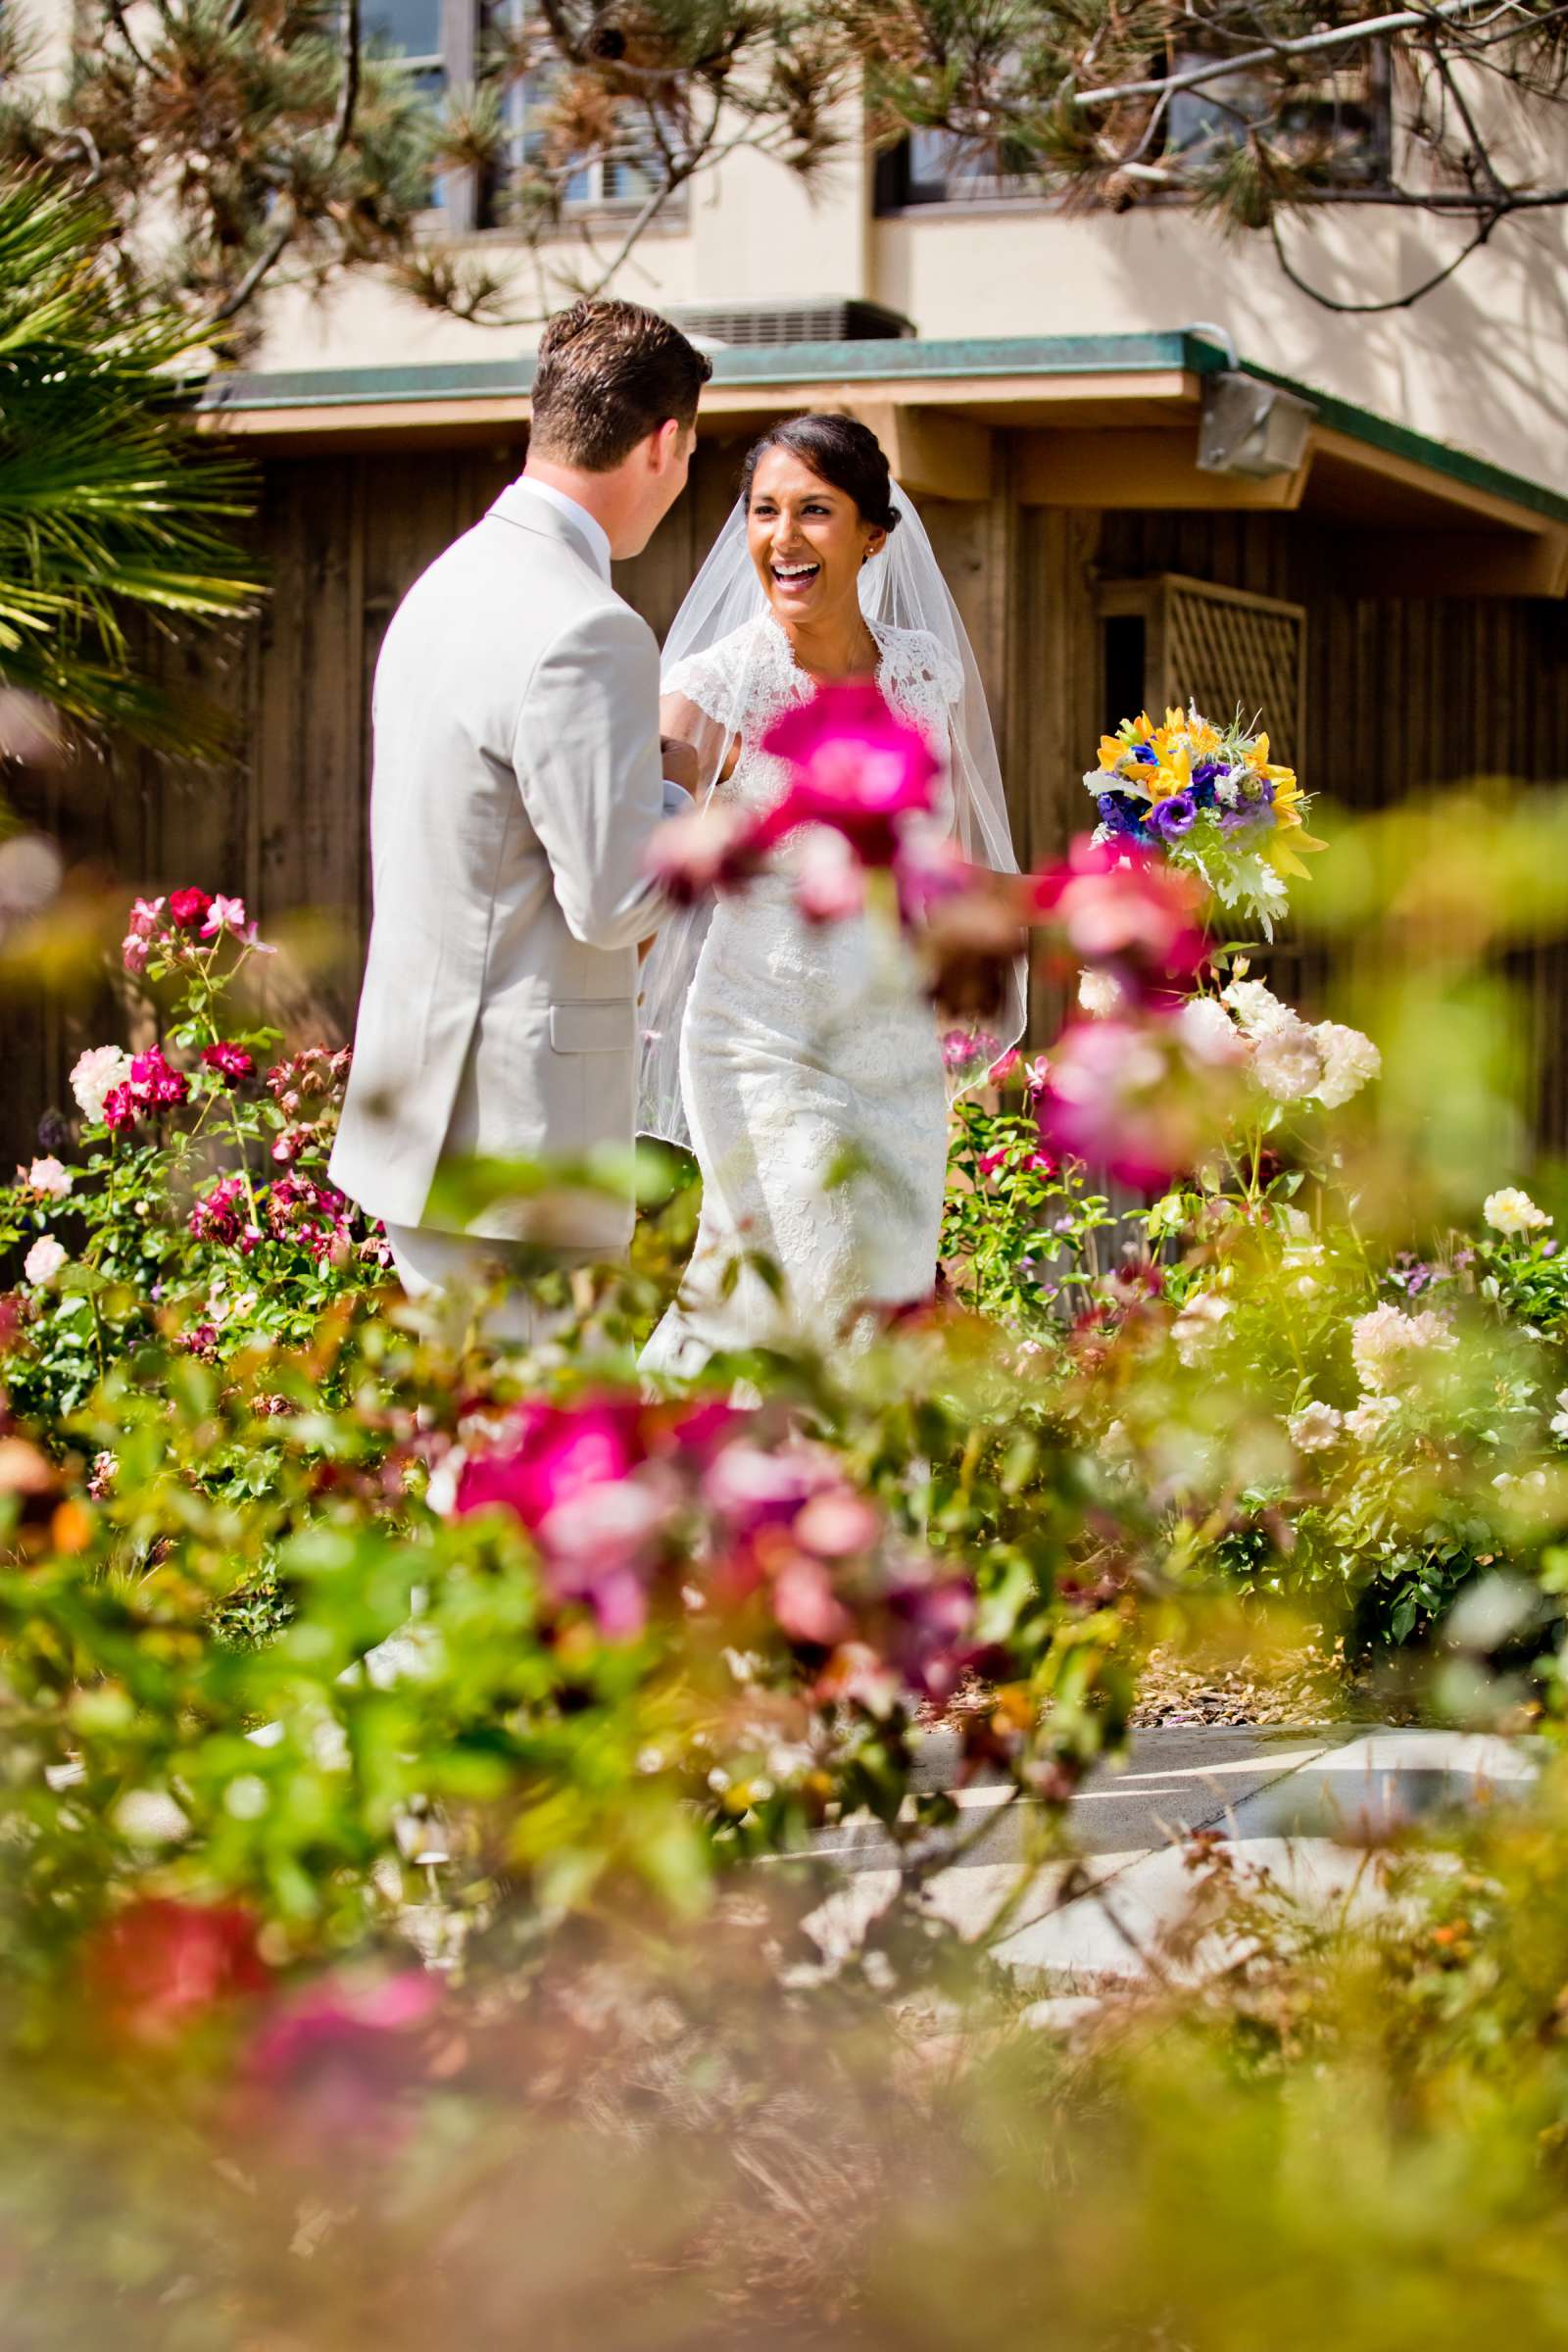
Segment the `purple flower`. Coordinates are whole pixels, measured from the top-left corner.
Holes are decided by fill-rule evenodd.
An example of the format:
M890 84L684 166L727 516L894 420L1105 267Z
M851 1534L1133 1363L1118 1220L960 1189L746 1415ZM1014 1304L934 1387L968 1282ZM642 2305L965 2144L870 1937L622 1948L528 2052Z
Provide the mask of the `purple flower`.
M1168 842L1179 838L1191 830L1199 810L1191 791L1182 791L1170 796L1152 808L1149 820L1150 826Z

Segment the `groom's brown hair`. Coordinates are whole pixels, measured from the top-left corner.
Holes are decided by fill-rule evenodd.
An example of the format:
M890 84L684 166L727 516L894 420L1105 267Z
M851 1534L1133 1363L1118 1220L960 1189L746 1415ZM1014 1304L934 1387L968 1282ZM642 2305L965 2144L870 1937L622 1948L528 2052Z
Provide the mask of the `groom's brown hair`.
M711 365L670 321L640 306L617 300L582 300L549 319L540 342L532 397L531 450L542 457L591 472L604 472L622 463L637 444L672 418L688 429L695 423L701 388L711 373Z

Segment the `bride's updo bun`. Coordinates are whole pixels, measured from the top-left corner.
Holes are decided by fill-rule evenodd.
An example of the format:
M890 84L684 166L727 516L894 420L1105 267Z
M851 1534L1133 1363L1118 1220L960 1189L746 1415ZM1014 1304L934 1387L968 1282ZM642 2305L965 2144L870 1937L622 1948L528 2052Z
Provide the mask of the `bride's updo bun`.
M749 506L756 469L764 453L776 448L790 451L823 481L853 498L862 520L891 533L901 516L892 503L890 465L875 434L866 425L851 416L825 413L811 413L782 422L761 436L748 451L741 477L741 501Z

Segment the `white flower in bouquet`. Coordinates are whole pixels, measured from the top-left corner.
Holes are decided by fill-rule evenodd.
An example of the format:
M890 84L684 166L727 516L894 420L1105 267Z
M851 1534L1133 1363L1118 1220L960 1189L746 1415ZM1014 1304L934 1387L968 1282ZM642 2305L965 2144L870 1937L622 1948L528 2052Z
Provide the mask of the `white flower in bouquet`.
M1113 1017L1124 1007L1125 993L1119 981L1111 973L1087 967L1080 974L1077 996L1080 1007L1090 1018L1101 1019Z
M1359 1031L1335 1021L1323 1021L1315 1025L1314 1035L1324 1061L1324 1075L1314 1098L1328 1107L1337 1109L1349 1101L1363 1086L1381 1073L1381 1053L1374 1043Z
M1287 1420L1289 1433L1298 1451L1309 1452L1327 1449L1337 1442L1343 1423L1343 1416L1339 1410L1319 1400L1311 1400Z
M67 1262L68 1253L57 1238L50 1235L43 1235L36 1241L28 1251L24 1263L24 1277L30 1284L41 1285L52 1279Z
M1194 1366L1217 1337L1220 1327L1231 1311L1231 1302L1210 1292L1199 1292L1192 1295L1181 1307L1172 1327L1172 1337L1182 1362L1189 1367Z
M1399 1398L1387 1395L1372 1395L1366 1396L1345 1416L1345 1430L1361 1443L1373 1443L1381 1436L1388 1424L1399 1411Z
M1486 1223L1502 1235L1520 1235L1543 1228L1552 1223L1552 1218L1538 1207L1526 1193L1516 1188L1505 1188L1487 1197L1483 1210Z
M1351 1326L1351 1355L1363 1389L1386 1393L1411 1378L1416 1359L1425 1352L1450 1352L1457 1345L1454 1333L1441 1317L1429 1311L1409 1313L1388 1302L1359 1317Z
M1558 1409L1550 1424L1551 1435L1568 1441L1568 1388L1558 1393L1555 1399Z
M131 1065L131 1056L117 1046L107 1045L83 1052L70 1073L70 1083L75 1100L88 1123L101 1122L105 1099L112 1089L129 1080Z
M1260 1087L1278 1102L1285 1102L1300 1101L1315 1095L1325 1076L1325 1062L1314 1030L1292 1014L1287 1022L1269 1028L1256 1039L1251 1070Z

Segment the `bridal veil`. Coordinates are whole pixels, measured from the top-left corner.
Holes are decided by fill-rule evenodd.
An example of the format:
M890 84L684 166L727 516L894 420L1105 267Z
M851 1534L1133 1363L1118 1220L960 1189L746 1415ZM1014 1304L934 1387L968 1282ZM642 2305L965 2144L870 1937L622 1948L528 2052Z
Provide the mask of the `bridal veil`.
M858 582L862 611L873 627L928 632L949 655L962 678L949 707L948 790L951 835L965 859L1001 872L1017 872L992 724L973 649L920 519L905 490L894 484L891 501L900 518L879 552L863 565ZM681 667L746 628L730 662L704 666L706 681L696 746L700 763L699 807L710 800L751 703L760 633L747 628L767 611L767 600L749 554L744 502L737 502L681 606L662 650L662 674L666 690L678 691ZM684 1146L690 1143L679 1073L681 1028L688 994L711 916L710 901L670 915L643 964L638 1131ZM998 1023L1000 1045L1012 1044L1022 1034L1026 1015L1027 970L1021 958L1011 971ZM984 1072L966 1068L952 1080L955 1094L977 1082Z

